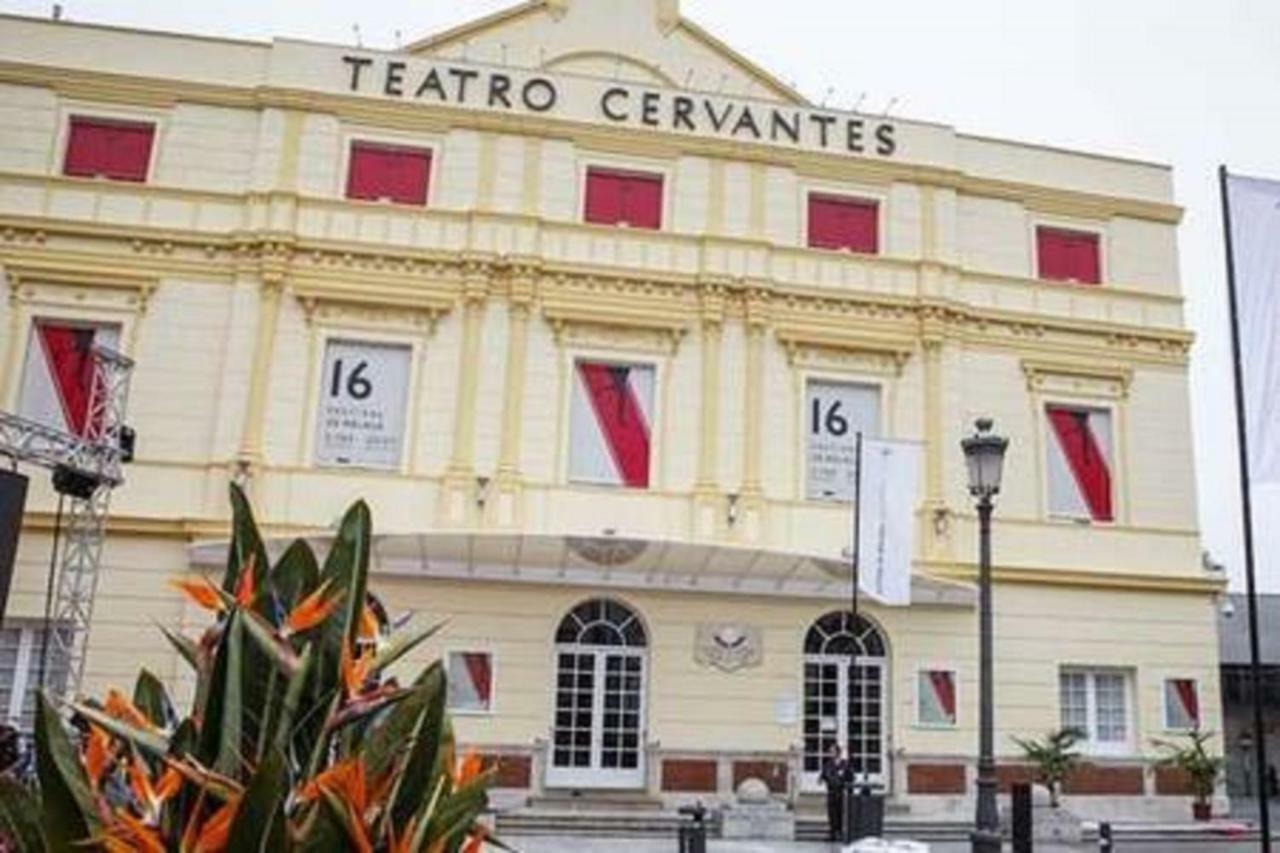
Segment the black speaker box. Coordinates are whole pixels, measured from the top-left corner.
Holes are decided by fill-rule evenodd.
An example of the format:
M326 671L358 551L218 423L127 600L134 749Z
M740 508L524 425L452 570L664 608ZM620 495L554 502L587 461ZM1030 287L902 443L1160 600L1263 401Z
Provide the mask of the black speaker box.
M21 530L26 496L28 488L28 478L16 472L0 469L0 622L3 622L13 575L19 536Z

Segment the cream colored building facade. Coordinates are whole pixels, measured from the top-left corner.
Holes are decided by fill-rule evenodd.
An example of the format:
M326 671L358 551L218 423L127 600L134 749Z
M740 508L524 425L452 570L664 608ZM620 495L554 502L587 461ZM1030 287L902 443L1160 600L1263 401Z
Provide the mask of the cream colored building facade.
M1222 584L1199 563L1187 378L1191 337L1184 327L1171 172L1162 166L965 135L945 125L820 110L681 16L672 0L538 0L394 52L285 40L257 43L0 17L0 407L17 411L36 322L110 323L136 365L128 414L140 447L117 494L89 644L85 690L130 682L140 664L181 685L186 673L151 623L190 629L202 620L165 587L169 577L219 564L229 477L245 482L271 535L322 534L352 499L368 499L378 528L374 587L393 614L450 621L428 654L479 669L460 736L503 759L501 778L514 797L616 788L668 801L726 798L740 779L758 775L792 801L813 788L806 738L849 732L841 645L818 648L810 632L847 610L848 504L807 498L806 433L813 384L850 383L874 393L874 432L923 445L910 607L867 606L862 664L880 677L867 770L915 815L968 815L977 735L976 524L958 441L983 414L1012 439L996 513L997 748L1004 763L1018 764L1012 737L1040 734L1078 712L1098 737L1067 798L1092 815L1185 815L1176 784L1152 769L1150 738L1169 735L1171 682L1193 685L1203 726L1218 728L1215 601ZM320 462L318 418L331 377L331 346L345 342L399 348L404 418L392 463L371 467ZM575 367L584 361L640 366L651 382L646 487L590 484L574 474ZM1107 521L1063 516L1052 498L1053 405L1104 414L1111 478ZM116 181L63 174L74 116L152 123L155 132L144 181ZM430 149L429 193L421 206L346 199L354 142ZM596 167L661 178L659 230L584 223L586 180ZM808 248L812 195L852 196L874 203L878 244L873 255ZM53 497L35 482L7 626L39 625ZM1095 235L1102 283L1047 281L1037 275L1037 235L1045 228ZM643 627L611 646L563 632L574 608L600 599L605 633L632 618ZM554 755L584 729L585 765ZM601 733L610 712L639 714L639 722Z

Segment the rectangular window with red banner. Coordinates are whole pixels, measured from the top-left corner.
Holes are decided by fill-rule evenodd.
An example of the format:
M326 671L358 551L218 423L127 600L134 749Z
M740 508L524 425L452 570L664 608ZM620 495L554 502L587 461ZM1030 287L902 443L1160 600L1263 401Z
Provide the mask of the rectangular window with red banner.
M1114 497L1114 461L1111 411L1106 409L1053 404L1046 406L1046 466L1048 485L1048 507L1050 515L1110 523L1115 518Z
M926 727L954 727L957 722L957 680L955 671L948 669L923 669L918 671L917 684L917 724Z
M658 230L662 227L664 177L659 174L593 167L587 169L584 205L584 220L589 223Z
M570 419L569 477L572 481L643 489L649 487L653 432L654 370L652 365L617 363L580 359L574 364Z
M346 192L346 197L350 199L378 201L383 200L406 205L425 205L429 196L432 155L431 149L364 141L356 141L351 144Z
M492 653L485 651L449 651L446 660L447 688L447 707L453 712L479 714L493 712L494 673Z
M1036 228L1037 274L1040 279L1091 284L1099 284L1101 280L1100 242L1098 233L1041 226Z
M82 323L58 319L37 319L33 323L28 341L17 413L26 418L66 433L85 437L91 422L91 399L95 369L93 351L94 346L116 347L120 336L120 328L114 325Z
M154 123L73 115L70 119L62 174L83 177L101 177L113 180L136 182L145 182L148 176L155 132Z
M1200 727L1200 711L1197 682L1193 679L1183 678L1172 678L1164 680L1165 729L1174 730L1194 730Z
M811 248L848 251L866 254L877 254L879 247L879 206L877 201L860 198L814 193L808 197L808 224L807 245Z

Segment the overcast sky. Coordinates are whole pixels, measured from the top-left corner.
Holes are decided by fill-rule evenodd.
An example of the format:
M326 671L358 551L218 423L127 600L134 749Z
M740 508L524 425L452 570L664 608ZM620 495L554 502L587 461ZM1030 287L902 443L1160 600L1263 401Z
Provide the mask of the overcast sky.
M1242 569L1229 349L1216 166L1280 178L1280 4L1273 0L966 0L898 0L892 4L840 0L683 0L682 12L816 101L850 108L865 91L864 110L881 111L896 97L895 115L950 124L962 131L1160 161L1174 165L1178 202L1187 209L1179 240L1188 320L1198 337L1193 356L1192 391L1204 546L1239 579ZM515 0L234 0L63 0L65 15L74 20L260 39L283 36L350 44L357 23L365 46L386 48L509 5ZM1256 496L1263 587L1280 592L1280 490ZM48 15L52 4L43 0L0 0L4 11Z

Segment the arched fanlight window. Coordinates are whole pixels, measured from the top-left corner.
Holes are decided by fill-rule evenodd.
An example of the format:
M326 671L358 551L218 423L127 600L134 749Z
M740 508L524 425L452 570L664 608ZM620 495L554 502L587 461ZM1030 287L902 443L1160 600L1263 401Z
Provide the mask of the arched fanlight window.
M556 633L556 643L563 644L606 646L646 647L647 639L645 629L637 614L623 603L607 599L593 599L577 605L561 622Z
M837 655L848 655L853 654L870 657L885 657L885 644L881 633L869 620L846 611L834 611L823 616L812 625L805 637L804 650L806 654Z

